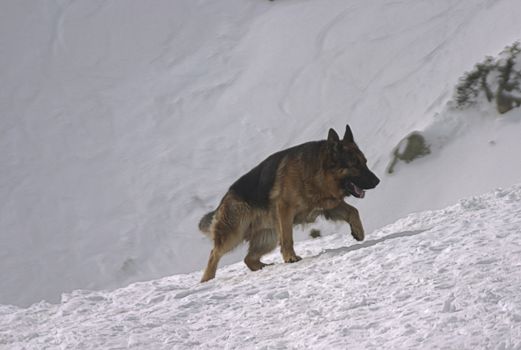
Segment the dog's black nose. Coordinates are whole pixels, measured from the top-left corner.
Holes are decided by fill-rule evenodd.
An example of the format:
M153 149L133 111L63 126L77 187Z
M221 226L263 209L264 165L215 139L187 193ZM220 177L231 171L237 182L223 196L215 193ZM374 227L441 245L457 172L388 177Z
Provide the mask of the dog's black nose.
M376 187L380 182L380 179L373 173L369 170L368 170L366 174L366 181L367 187L364 189L372 189Z
M377 186L380 182L380 179L378 177L374 176L373 184L373 188Z

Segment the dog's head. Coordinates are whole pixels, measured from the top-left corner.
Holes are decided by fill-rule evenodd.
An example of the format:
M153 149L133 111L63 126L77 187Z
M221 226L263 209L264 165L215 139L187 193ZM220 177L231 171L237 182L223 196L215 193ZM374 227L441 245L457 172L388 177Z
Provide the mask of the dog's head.
M342 141L334 130L330 128L327 140L328 157L327 162L327 167L335 173L335 177L339 180L338 184L344 191L345 196L352 195L358 198L363 198L366 190L374 188L378 185L380 181L376 175L367 167L367 160L364 155L360 150L354 140L352 132L348 124Z

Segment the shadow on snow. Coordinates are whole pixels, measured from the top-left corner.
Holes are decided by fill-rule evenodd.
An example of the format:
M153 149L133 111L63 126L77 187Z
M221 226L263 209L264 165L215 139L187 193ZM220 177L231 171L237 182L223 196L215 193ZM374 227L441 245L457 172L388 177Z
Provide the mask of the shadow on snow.
M398 238L414 236L422 233L430 229L424 229L420 230L416 230L399 232L387 235L378 239L373 240L369 240L362 243L353 245L351 246L335 248L331 249L327 249L317 255L318 256L329 253L344 253L366 248L373 246L379 243Z

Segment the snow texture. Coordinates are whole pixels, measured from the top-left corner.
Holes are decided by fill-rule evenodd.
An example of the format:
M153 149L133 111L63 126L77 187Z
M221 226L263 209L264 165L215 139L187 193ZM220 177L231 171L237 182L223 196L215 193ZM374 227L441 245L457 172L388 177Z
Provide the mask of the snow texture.
M27 306L42 299L59 303L61 293L79 289L111 289L146 280L203 269L207 259L211 242L197 232L198 219L216 206L230 184L271 153L302 142L325 138L330 127L341 130L349 123L371 166L383 181L361 201L352 200L360 210L370 239L377 239L370 232L412 212L442 208L466 196L476 195L499 186L507 187L521 181L521 164L512 152L520 148L521 114L518 108L498 118L496 112L484 109L455 115L444 108L459 77L487 55L494 55L519 38L520 0L367 1L363 0L204 0L106 1L80 0L0 1L0 303ZM400 140L414 130L425 131L434 153L396 171L393 176L385 175L391 152ZM244 248L224 258L223 265L243 259ZM336 232L337 227L321 223L316 226L325 235ZM94 347L81 334L66 333L72 343L75 336ZM82 313L72 306L79 294L66 303L73 313ZM288 290L288 298L272 302L283 304L298 291ZM139 321L122 322L123 327L136 327ZM99 300L92 307L105 308L105 301ZM40 332L26 336L40 342ZM307 237L306 231L298 231L296 237ZM185 297L178 302L187 302L196 296ZM130 343L141 341L137 333Z
M311 349L521 349L521 184L508 189L498 189L485 195L467 198L445 209L412 214L371 234L371 238L359 245L345 232L297 244L296 251L305 258L295 264L284 264L277 253L266 259L276 264L257 272L250 272L241 262L218 270L217 279L203 284L198 283L201 273L177 275L149 282L137 283L112 291L77 291L63 295L61 304L37 303L28 308L0 305L0 349Z

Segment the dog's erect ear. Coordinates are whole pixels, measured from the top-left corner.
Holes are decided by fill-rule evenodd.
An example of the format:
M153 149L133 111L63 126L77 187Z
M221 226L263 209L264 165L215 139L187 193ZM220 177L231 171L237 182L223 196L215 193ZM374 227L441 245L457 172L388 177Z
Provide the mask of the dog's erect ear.
M350 125L346 125L346 129L345 132L343 139L343 143L352 143L354 142L354 138L351 130L349 126Z
M328 134L328 135L327 141L330 143L338 143L340 140L338 135L334 129L330 128Z
M328 155L329 153L327 164L328 167L332 167L336 166L336 164L338 156L341 146L341 142L338 135L335 130L331 128L329 131L327 141L327 145Z

